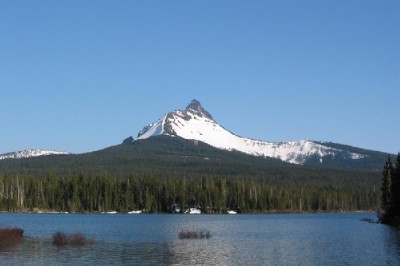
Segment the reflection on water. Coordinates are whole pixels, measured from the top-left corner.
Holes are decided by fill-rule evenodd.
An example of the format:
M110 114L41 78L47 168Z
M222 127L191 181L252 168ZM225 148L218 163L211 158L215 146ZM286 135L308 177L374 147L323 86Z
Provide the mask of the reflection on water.
M214 241L207 239L209 240L183 240L172 247L173 253L173 264L191 265L195 264L197 265L201 264L216 265L226 265L231 264L236 261L231 255L228 249L226 249L230 246L218 244L219 243Z
M384 225L361 222L360 218L374 216L374 214L320 214L278 215L238 215L234 216L204 215L197 216L183 215L142 215L138 216L118 215L56 215L50 216L29 214L21 215L1 214L0 219L0 226L17 226L23 228L26 236L20 245L10 249L0 251L0 265L75 265L79 264L116 265L154 264L159 265L190 265L196 264L219 265L378 265L386 264L397 266L400 262L400 233ZM51 234L58 230L69 232L82 231L90 238L94 236L97 240L96 244L79 247L58 247L51 245ZM211 231L212 237L208 239L178 239L178 233L182 230Z
M80 265L84 264L109 265L158 264L171 264L173 255L170 250L167 244L156 243L126 244L98 242L96 244L79 247L75 246L65 247L59 247L53 246L50 240L28 237L16 248L5 251L0 251L1 265Z
M400 231L397 229L389 226L385 226L382 229L385 238L385 242L384 242L387 254L386 255L385 264L389 265L393 265L397 264L397 266L400 259Z

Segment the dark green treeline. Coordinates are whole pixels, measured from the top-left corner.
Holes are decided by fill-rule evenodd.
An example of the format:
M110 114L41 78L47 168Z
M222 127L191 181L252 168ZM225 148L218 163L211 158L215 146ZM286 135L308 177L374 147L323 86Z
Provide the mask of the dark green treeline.
M382 180L381 189L382 192L381 197L381 207L383 212L380 218L381 222L397 226L400 226L400 153L398 153L395 164L394 166L392 162L391 156L388 156L382 173L381 182Z
M142 210L149 213L165 213L172 212L174 205L179 205L182 211L189 207L199 207L204 213L223 213L229 210L236 210L246 213L258 212L339 211L371 210L376 209L380 201L380 191L373 186L326 185L270 184L268 180L258 179L224 178L206 177L200 178L174 177L157 178L148 174L140 177L115 178L107 175L94 177L82 175L61 178L51 175L41 179L29 176L9 175L0 176L0 211L15 212L42 210L51 210L63 212L104 212L114 210L120 212L127 212L133 210Z

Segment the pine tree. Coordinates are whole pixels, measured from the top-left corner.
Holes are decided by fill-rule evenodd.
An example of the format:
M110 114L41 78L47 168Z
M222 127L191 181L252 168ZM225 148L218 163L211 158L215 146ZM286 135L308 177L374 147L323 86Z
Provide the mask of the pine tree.
M391 196L391 211L394 216L400 216L400 153L398 153L395 165L394 172L392 179Z
M390 155L387 158L382 175L382 187L381 185L382 197L381 206L384 213L383 212L384 217L391 216L392 216L392 212L391 214L392 208L391 206L392 202L392 197L391 193L392 187L393 170L393 166Z

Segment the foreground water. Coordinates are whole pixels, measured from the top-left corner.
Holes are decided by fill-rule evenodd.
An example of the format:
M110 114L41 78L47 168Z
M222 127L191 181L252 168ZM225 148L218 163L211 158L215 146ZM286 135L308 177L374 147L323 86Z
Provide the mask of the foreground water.
M400 265L400 233L388 226L360 221L365 218L375 219L376 215L372 213L351 213L349 214L285 214L263 215L102 215L56 214L0 214L0 226L15 226L24 229L24 241L19 245L11 249L0 250L0 265L68 265L91 264L96 265L171 264L244 265ZM57 247L52 245L51 240L52 233L60 230L68 233L83 232L87 237L96 239L96 244L80 247ZM209 239L181 240L177 236L181 230L207 230L213 236Z

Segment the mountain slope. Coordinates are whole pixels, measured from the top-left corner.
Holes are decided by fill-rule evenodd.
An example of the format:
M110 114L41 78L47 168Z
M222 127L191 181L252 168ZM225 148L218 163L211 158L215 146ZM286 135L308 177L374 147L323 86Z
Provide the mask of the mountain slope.
M46 178L50 176L63 177L70 177L82 175L95 177L102 176L117 178L123 178L131 176L140 177L150 176L160 178L174 177L179 178L197 178L212 177L219 178L223 177L241 180L252 179L262 179L271 184L288 184L301 186L305 185L328 186L334 184L341 185L346 184L352 187L357 187L378 183L377 172L369 169L337 169L309 166L303 166L287 163L277 159L252 156L241 152L218 149L201 142L174 137L160 135L143 140L138 140L131 143L118 145L90 153L26 158L15 160L0 160L0 177L5 175L12 176L16 174L23 176L33 176L39 178Z
M29 149L31 150L26 150L8 153L2 154L0 156L0 160L7 159L15 159L28 158L41 156L56 155L60 155L71 154L68 152L47 150L33 149Z
M168 113L153 123L143 128L138 135L138 139L146 139L158 135L178 136L187 139L198 140L220 149L230 150L235 150L252 155L275 158L287 162L295 164L303 164L317 160L321 165L324 161L324 159L339 158L346 161L364 159L370 155L351 151L330 145L326 145L322 142L304 140L280 142L270 142L251 139L238 136L227 130L216 122L213 118L210 113L205 110L197 100L193 100L184 110L178 110Z
M1 211L18 211L20 190L25 195L23 208L36 209L39 204L44 208L53 208L59 211L108 211L113 210L126 212L135 208L149 210L150 202L156 212L170 212L169 206L175 203L181 206L191 205L209 206L213 209L240 207L242 211L300 211L361 210L370 209L376 206L379 196L376 189L380 184L379 172L362 169L337 169L290 164L276 159L252 156L241 152L218 149L199 141L161 135L150 138L114 146L101 150L84 154L42 156L29 158L0 160L0 184L4 191L0 207Z
M142 176L147 173L153 173L157 176L167 176L182 172L186 172L188 177L201 176L255 176L273 169L278 168L286 170L291 165L275 159L251 156L240 152L234 152L218 149L204 143L177 137L173 138L161 135L127 144L123 144L110 147L98 151L82 154L78 154L24 158L17 160L0 160L0 174L11 174L17 172L21 174L26 174L38 176L46 176L49 172L61 176L69 176L84 173L91 175L109 174L113 176L124 176L132 174Z

